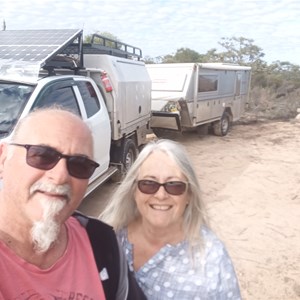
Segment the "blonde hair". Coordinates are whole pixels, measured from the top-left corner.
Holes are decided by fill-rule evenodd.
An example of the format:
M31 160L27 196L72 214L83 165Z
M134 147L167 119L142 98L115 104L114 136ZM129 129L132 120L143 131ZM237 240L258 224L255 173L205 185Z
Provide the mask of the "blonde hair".
M188 157L187 153L182 145L174 141L163 139L155 141L152 141L147 144L140 153L137 159L130 169L125 177L113 195L111 200L100 215L100 219L114 227L116 231L128 226L128 224L139 216L139 214L134 197L136 186L136 181L140 167L152 152L162 151L165 153L176 162L182 173L186 178L188 182L189 203L184 213L183 220L184 218L183 226L184 234L186 239L189 243L190 247L197 246L201 240L201 235L200 230L203 225L207 225L206 215L203 202L201 196L200 186L196 174Z

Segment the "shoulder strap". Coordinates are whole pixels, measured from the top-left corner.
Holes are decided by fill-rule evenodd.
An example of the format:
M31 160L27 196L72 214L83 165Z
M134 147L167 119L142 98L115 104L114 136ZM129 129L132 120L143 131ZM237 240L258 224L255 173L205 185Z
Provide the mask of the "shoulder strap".
M88 217L78 212L76 212L72 215L75 216L86 229L89 236L97 266L105 293L106 299L111 300L147 300L136 281L133 273L129 270L126 258L118 242L112 227L100 221L100 220Z
M116 299L116 291L118 290L119 272L119 253L117 241L114 233L112 228L99 220L88 217L78 212L76 212L72 215L77 218L82 225L86 228L93 250L95 259L99 273L102 283L103 288L105 293L106 299Z

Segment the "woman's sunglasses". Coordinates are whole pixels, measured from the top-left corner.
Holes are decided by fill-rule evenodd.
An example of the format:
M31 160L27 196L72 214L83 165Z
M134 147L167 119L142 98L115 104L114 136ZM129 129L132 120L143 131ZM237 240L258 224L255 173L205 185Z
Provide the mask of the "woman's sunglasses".
M26 144L10 143L10 145L18 146L23 147L27 150L26 157L26 161L29 166L39 169L44 170L49 170L55 167L55 166L59 161L60 159L65 158L67 163L67 169L70 175L76 178L81 179L87 179L91 177L97 167L99 167L99 164L83 155L76 155L72 156L63 154L52 148L52 147L40 145L30 145Z
M178 181L171 181L163 183L161 183L151 180L138 180L137 183L138 188L142 193L147 194L154 194L158 191L161 186L163 186L166 192L172 195L179 195L183 194L186 190L187 188L187 184L186 182Z

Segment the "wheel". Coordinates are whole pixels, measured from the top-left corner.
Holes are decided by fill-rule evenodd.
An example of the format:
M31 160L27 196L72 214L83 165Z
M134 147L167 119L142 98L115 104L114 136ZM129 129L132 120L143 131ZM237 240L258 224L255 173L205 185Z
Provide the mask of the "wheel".
M123 164L123 168L119 168L121 169L110 178L114 182L121 182L125 175L136 159L139 151L134 142L132 139L125 139L124 143L121 148L120 147L117 151L115 147L115 151L113 151L113 161L116 162Z
M121 157L121 162L123 165L126 173L132 165L136 159L138 154L138 150L133 140L131 139L125 139L124 144L122 148Z
M228 113L226 112L224 112L220 120L214 123L213 126L213 130L215 135L220 136L224 136L228 133L230 125L230 117Z

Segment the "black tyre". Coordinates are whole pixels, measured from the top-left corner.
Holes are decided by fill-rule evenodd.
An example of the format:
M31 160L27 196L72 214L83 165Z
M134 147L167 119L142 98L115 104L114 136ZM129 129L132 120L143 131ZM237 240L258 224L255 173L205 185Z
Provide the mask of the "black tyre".
M215 135L219 136L223 136L227 135L228 131L229 131L230 123L230 117L228 113L226 112L224 112L220 120L214 123L213 126L213 130Z
M138 150L133 140L131 139L126 139L122 148L121 157L121 163L123 164L125 172L127 173L127 172L132 165L136 159L138 154Z
M123 166L119 171L112 176L111 179L114 182L121 182L124 177L129 169L132 165L136 159L139 151L138 150L133 140L131 139L125 139L124 143L117 151L115 147L114 150L111 154L111 158L112 157L114 162L121 163Z

